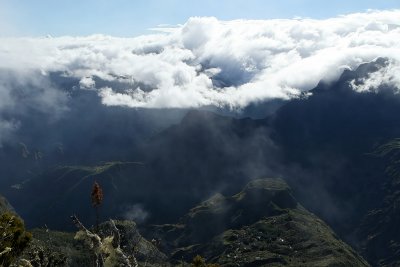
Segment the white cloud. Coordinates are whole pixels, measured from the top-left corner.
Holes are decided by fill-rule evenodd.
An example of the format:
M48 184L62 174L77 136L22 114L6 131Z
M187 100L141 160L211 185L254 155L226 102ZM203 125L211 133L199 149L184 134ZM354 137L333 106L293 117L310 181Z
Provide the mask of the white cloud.
M338 78L343 68L355 68L361 63L371 61L378 57L388 57L393 61L386 72L394 77L398 77L400 54L400 9L391 11L372 11L323 20L302 19L282 20L248 20L220 21L214 18L191 18L183 25L168 28L161 33L131 38L117 38L100 35L83 37L33 38L1 38L0 43L0 68L12 70L19 73L25 73L29 70L36 70L44 72L61 71L78 79L82 88L95 88L94 76L110 81L129 80L123 90L110 87L97 89L105 105L119 105L131 107L195 107L211 105L240 108L250 103L273 98L289 98L313 87L322 79L331 80ZM399 80L391 78L391 82L396 86L400 86ZM374 83L382 82L381 76L377 75L374 79ZM383 80L390 79L384 75Z
M92 77L84 77L79 81L79 85L81 89L91 89L95 87L95 82Z
M400 61L388 61L388 65L380 68L376 71L368 74L367 77L351 81L351 85L354 90L358 92L377 92L381 86L388 86L396 88L396 93L400 93Z

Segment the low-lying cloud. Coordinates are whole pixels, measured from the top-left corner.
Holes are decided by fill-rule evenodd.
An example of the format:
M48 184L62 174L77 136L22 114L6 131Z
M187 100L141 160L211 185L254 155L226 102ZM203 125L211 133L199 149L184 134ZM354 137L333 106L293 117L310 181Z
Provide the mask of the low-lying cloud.
M378 92L382 87L387 86L391 88L395 88L397 94L400 89L400 65L398 61L389 60L386 65L381 67L376 71L368 73L366 77L359 78L351 82L351 85L354 90L358 92Z
M12 137L14 132L20 128L21 124L19 118L26 116L28 114L33 115L33 113L40 114L44 114L48 115L42 120L53 120L58 118L62 115L63 111L67 110L66 102L68 97L58 86L50 82L50 80L41 73L34 69L27 69L22 66L17 72L15 69L7 69L4 65L0 70L0 148L3 141L7 140ZM0 64L6 65L4 61ZM10 61L10 66L14 63Z
M144 223L149 216L149 213L144 209L143 205L139 204L136 204L126 207L126 209L123 215L124 219L131 220L133 220L138 223Z
M10 70L23 75L31 75L32 71L46 77L52 72L61 72L80 81L78 89L97 89L104 105L152 108L181 108L206 106L210 105L227 108L242 108L249 104L274 98L287 99L297 96L303 91L311 89L322 79L329 81L337 78L345 68L355 69L361 63L371 61L378 57L386 57L391 59L391 63L385 73L398 75L400 56L400 9L390 11L371 11L322 20L305 19L220 21L215 18L192 17L183 25L175 28L163 29L154 34L130 38L118 38L101 35L94 35L85 37L29 38L2 38L0 44L0 68ZM119 83L118 89L111 86L102 87L96 84L96 79ZM370 82L364 81L375 86L390 76L375 75ZM390 79L395 86L400 86L400 80ZM358 86L357 91L367 90ZM8 94L2 89L0 94Z

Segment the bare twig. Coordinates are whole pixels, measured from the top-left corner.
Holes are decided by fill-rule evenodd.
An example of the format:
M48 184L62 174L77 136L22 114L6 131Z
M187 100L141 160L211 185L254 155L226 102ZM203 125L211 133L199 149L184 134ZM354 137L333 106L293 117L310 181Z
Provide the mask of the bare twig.
M113 236L105 238L102 240L99 235L93 233L86 228L79 220L74 214L71 218L76 227L83 233L85 240L89 242L89 246L96 256L95 261L95 266L98 267L118 266L125 267L138 267L138 264L134 255L129 256L131 257L126 256L120 247L121 238L120 233L113 220L110 220L110 223L112 235Z

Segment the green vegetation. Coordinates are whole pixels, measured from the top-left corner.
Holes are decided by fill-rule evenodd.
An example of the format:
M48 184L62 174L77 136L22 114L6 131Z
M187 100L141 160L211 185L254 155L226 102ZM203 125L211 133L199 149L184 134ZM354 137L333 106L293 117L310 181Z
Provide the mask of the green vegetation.
M241 266L260 266L269 264L272 266L278 265L291 266L317 267L326 266L369 266L368 263L355 253L352 248L339 239L325 223L312 214L307 211L295 209L293 210L288 210L281 215L264 218L254 224L235 230L227 230L220 235L214 238L206 245L200 248L198 252L208 256L211 261L216 262L222 266L230 266L237 263Z
M88 174L83 178L87 178L89 176L96 176L113 169L123 168L124 166L137 165L141 165L141 163L135 162L127 162L114 161L110 162L106 162L102 164L94 166L60 166L54 169L53 171L59 171L65 173L77 171L81 172L85 172Z
M10 212L4 212L0 217L0 234L1 232L0 241L0 266L9 266L23 251L28 245L32 238L32 235L28 232L26 232L23 221L16 215Z
M219 267L219 265L217 264L208 264L206 263L204 258L199 255L198 255L193 258L192 267Z
M90 266L91 262L91 253L83 244L75 240L74 239L74 233L61 232L57 231L53 231L46 229L33 229L32 234L33 238L29 246L25 250L21 257L21 262L28 261L34 266L43 266L60 267L69 266L73 267Z

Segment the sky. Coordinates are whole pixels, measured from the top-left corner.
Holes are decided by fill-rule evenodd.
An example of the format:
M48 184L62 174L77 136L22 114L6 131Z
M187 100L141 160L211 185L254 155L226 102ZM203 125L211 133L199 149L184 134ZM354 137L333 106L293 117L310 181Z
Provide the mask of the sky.
M130 37L149 33L149 29L165 24L176 25L185 23L190 17L199 16L213 16L221 20L248 19L264 19L304 17L323 19L356 12L363 12L369 9L395 9L400 8L399 0L378 0L346 1L342 0L332 1L310 0L226 0L148 0L144 1L122 0L67 0L63 1L47 0L0 0L0 34L8 36L61 36L65 35L76 36L84 36L94 34L103 34L122 37Z

